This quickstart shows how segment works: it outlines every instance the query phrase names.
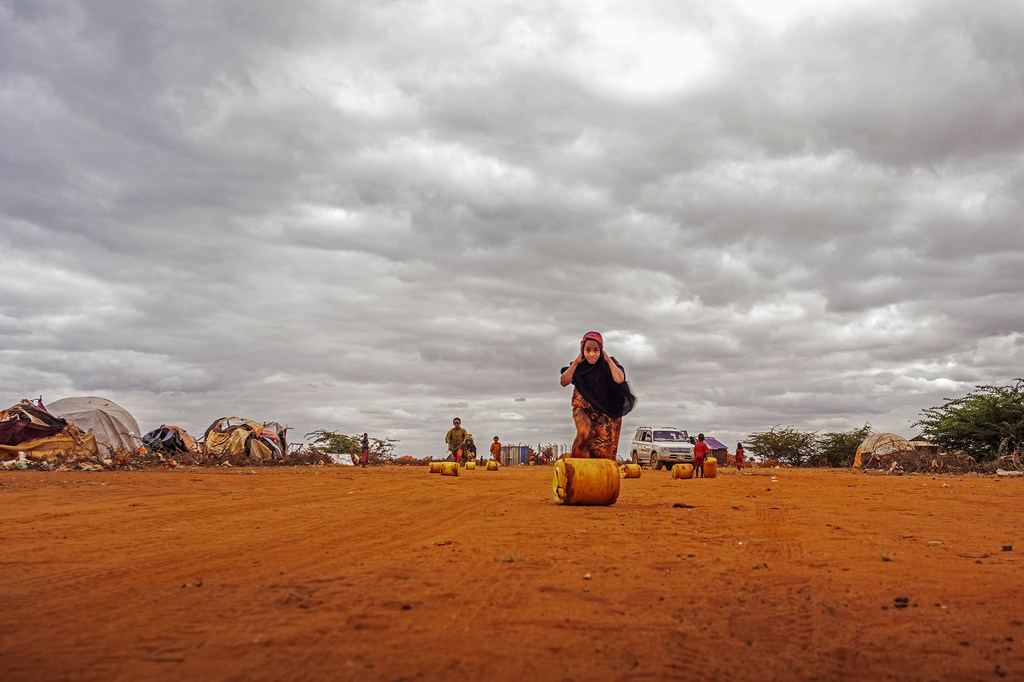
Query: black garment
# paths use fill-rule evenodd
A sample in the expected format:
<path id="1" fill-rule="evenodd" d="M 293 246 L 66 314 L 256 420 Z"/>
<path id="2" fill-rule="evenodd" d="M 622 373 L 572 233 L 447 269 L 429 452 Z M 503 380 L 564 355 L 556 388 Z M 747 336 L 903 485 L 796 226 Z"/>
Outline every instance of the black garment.
<path id="1" fill-rule="evenodd" d="M 588 403 L 600 412 L 612 418 L 620 418 L 630 412 L 635 405 L 636 399 L 625 380 L 621 384 L 614 382 L 608 363 L 602 358 L 592 365 L 584 360 L 576 367 L 571 382 Z M 623 367 L 611 356 L 612 361 L 625 374 Z M 568 370 L 567 366 L 562 368 L 561 374 Z"/>

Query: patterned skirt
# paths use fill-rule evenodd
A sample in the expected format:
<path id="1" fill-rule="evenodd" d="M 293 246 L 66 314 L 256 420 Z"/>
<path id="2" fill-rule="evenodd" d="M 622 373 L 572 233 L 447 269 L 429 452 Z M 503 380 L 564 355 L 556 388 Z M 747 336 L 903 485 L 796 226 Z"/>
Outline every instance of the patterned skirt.
<path id="1" fill-rule="evenodd" d="M 571 458 L 598 458 L 615 459 L 621 430 L 622 418 L 612 418 L 594 408 L 575 388 L 572 398 L 572 411 L 577 430 L 577 434 L 572 446 Z"/>

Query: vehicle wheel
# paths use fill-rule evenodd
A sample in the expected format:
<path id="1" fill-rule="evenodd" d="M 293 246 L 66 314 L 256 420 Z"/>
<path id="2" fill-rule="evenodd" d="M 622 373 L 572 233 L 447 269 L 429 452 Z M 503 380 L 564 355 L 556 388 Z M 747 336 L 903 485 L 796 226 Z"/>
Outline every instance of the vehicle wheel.
<path id="1" fill-rule="evenodd" d="M 639 464 L 639 460 L 636 451 L 632 451 L 631 456 L 631 462 L 635 464 Z"/>
<path id="2" fill-rule="evenodd" d="M 652 453 L 650 460 L 650 468 L 654 470 L 661 470 L 662 464 L 660 460 L 658 459 L 656 454 Z"/>

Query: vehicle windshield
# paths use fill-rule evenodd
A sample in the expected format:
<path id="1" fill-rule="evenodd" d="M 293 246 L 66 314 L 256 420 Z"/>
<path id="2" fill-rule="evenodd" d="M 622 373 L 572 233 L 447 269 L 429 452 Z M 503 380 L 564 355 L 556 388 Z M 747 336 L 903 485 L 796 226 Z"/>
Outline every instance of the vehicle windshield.
<path id="1" fill-rule="evenodd" d="M 687 441 L 682 432 L 669 430 L 654 430 L 654 440 L 659 441 Z"/>

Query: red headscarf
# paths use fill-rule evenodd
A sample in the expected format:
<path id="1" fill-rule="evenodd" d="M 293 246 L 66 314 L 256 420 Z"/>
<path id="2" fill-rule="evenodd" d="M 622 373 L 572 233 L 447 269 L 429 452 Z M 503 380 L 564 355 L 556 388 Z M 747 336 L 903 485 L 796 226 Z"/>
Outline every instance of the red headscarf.
<path id="1" fill-rule="evenodd" d="M 581 341 L 580 347 L 581 353 L 583 350 L 585 345 L 588 340 L 593 340 L 598 343 L 599 347 L 603 352 L 603 339 L 600 333 L 593 331 L 586 333 Z"/>
<path id="2" fill-rule="evenodd" d="M 584 362 L 577 367 L 573 375 L 572 382 L 576 389 L 594 408 L 612 418 L 620 418 L 632 410 L 636 401 L 627 382 L 615 383 L 607 362 L 600 360 L 592 365 L 588 362 Z M 598 343 L 603 353 L 603 339 L 601 334 L 592 331 L 585 334 L 581 342 L 581 353 L 587 341 L 592 340 Z M 625 371 L 613 356 L 610 360 L 623 372 Z M 569 367 L 563 367 L 561 373 L 565 372 Z"/>

